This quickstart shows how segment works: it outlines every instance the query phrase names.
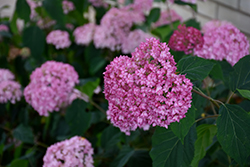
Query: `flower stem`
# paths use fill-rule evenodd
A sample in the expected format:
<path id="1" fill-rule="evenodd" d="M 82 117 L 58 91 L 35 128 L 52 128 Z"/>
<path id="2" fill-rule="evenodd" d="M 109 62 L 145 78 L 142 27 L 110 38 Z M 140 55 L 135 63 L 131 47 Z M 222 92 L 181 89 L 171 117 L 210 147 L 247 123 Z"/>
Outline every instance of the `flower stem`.
<path id="1" fill-rule="evenodd" d="M 216 114 L 218 115 L 211 115 L 201 118 L 197 119 L 195 122 L 201 121 L 202 120 L 208 118 L 218 117 L 220 115 Z"/>
<path id="2" fill-rule="evenodd" d="M 199 90 L 192 89 L 193 92 L 209 100 L 218 108 L 220 108 L 219 104 L 217 103 L 222 103 L 223 104 L 221 101 L 217 100 L 214 99 L 206 95 L 201 91 L 197 88 L 195 88 Z"/>
<path id="3" fill-rule="evenodd" d="M 231 92 L 226 102 L 228 104 L 229 103 L 231 99 L 234 94 L 234 92 Z"/>

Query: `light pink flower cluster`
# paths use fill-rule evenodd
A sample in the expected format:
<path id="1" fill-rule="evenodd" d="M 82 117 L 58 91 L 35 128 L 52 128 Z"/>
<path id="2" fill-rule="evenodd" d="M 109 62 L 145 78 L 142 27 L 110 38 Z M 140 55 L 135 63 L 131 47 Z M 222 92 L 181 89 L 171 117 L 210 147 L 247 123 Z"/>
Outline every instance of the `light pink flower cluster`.
<path id="1" fill-rule="evenodd" d="M 193 27 L 187 27 L 184 25 L 179 25 L 177 30 L 175 30 L 173 34 L 170 38 L 169 43 L 169 47 L 174 50 L 177 51 L 183 51 L 186 53 L 184 54 L 189 54 L 193 52 L 193 50 L 199 50 L 202 48 L 204 41 L 203 37 L 200 31 L 197 29 Z"/>
<path id="2" fill-rule="evenodd" d="M 89 0 L 89 1 L 93 6 L 98 7 L 102 7 L 107 8 L 108 7 L 108 3 L 106 2 L 104 1 L 106 0 Z"/>
<path id="3" fill-rule="evenodd" d="M 168 125 L 172 122 L 178 121 L 186 116 L 185 114 L 191 106 L 192 84 L 184 75 L 176 75 L 176 64 L 172 55 L 170 54 L 169 49 L 166 43 L 160 43 L 156 38 L 149 38 L 146 43 L 141 43 L 139 47 L 132 54 L 132 58 L 125 56 L 121 56 L 114 59 L 106 68 L 106 72 L 104 72 L 104 89 L 105 97 L 109 103 L 109 108 L 107 112 L 107 116 L 115 126 L 120 128 L 120 130 L 128 135 L 137 128 L 142 128 L 146 131 L 150 125 L 168 128 Z"/>
<path id="4" fill-rule="evenodd" d="M 70 1 L 64 0 L 62 2 L 62 6 L 64 14 L 68 14 L 69 12 L 74 10 L 75 8 L 74 3 Z"/>
<path id="5" fill-rule="evenodd" d="M 195 4 L 197 0 L 180 0 L 183 2 Z M 175 0 L 168 0 L 172 3 L 174 3 Z M 206 0 L 204 0 L 204 1 L 205 1 Z"/>
<path id="6" fill-rule="evenodd" d="M 78 27 L 74 30 L 73 34 L 75 38 L 75 42 L 80 45 L 90 45 L 88 44 L 92 41 L 94 33 L 95 28 L 95 24 L 93 23 L 90 23 L 86 24 L 82 26 Z"/>
<path id="7" fill-rule="evenodd" d="M 134 0 L 133 4 L 127 6 L 129 7 L 134 10 L 134 11 L 143 13 L 146 12 L 150 11 L 153 5 L 153 0 Z"/>
<path id="8" fill-rule="evenodd" d="M 206 24 L 205 25 L 203 30 L 204 34 L 204 44 L 201 50 L 199 50 L 195 51 L 195 54 L 200 57 L 208 59 L 222 60 L 224 59 L 229 62 L 232 66 L 236 63 L 243 57 L 249 54 L 249 42 L 244 34 L 240 32 L 240 30 L 230 23 L 225 21 L 220 22 L 215 20 L 216 21 L 211 21 Z"/>
<path id="9" fill-rule="evenodd" d="M 3 31 L 4 31 L 8 32 L 9 30 L 9 29 L 6 25 L 2 24 L 0 24 L 0 32 Z"/>
<path id="10" fill-rule="evenodd" d="M 35 8 L 40 7 L 38 6 L 42 6 L 41 1 L 40 2 L 32 0 L 26 0 L 26 1 L 30 7 L 31 12 L 30 15 L 30 19 L 33 20 L 37 18 L 38 16 L 37 11 L 36 13 Z"/>
<path id="11" fill-rule="evenodd" d="M 121 49 L 121 45 L 123 42 L 127 37 L 133 24 L 144 20 L 144 17 L 140 14 L 136 12 L 131 10 L 123 9 L 111 8 L 103 17 L 101 21 L 101 25 L 100 26 L 96 26 L 94 37 L 94 43 L 97 49 L 98 48 L 108 48 L 113 51 Z"/>
<path id="12" fill-rule="evenodd" d="M 79 82 L 77 73 L 71 65 L 53 61 L 48 61 L 40 67 L 35 69 L 32 73 L 30 77 L 30 82 L 28 86 L 24 90 L 24 95 L 27 102 L 42 116 L 48 116 L 49 112 L 58 111 L 63 106 L 68 105 L 68 100 L 69 96 L 73 90 L 74 86 Z"/>
<path id="13" fill-rule="evenodd" d="M 14 77 L 13 73 L 6 69 L 0 69 L 0 103 L 7 103 L 9 101 L 14 104 L 16 101 L 20 101 L 22 95 L 21 86 L 18 82 L 14 81 L 13 81 L 15 77 Z"/>
<path id="14" fill-rule="evenodd" d="M 138 47 L 141 42 L 145 42 L 146 40 L 146 38 L 150 38 L 151 36 L 151 35 L 146 33 L 139 29 L 137 29 L 135 30 L 130 32 L 125 40 L 123 41 L 122 46 L 122 52 L 126 54 L 130 53 L 134 51 L 136 47 Z"/>
<path id="15" fill-rule="evenodd" d="M 67 31 L 55 30 L 53 31 L 52 31 L 47 35 L 46 40 L 48 44 L 52 44 L 55 45 L 56 49 L 60 49 L 67 48 L 71 45 L 71 42 L 69 38 L 69 33 Z"/>
<path id="16" fill-rule="evenodd" d="M 182 21 L 182 17 L 175 12 L 176 11 L 171 9 L 170 11 L 162 11 L 160 16 L 159 20 L 152 25 L 155 28 L 163 25 L 167 25 L 171 23 L 172 22 L 179 21 L 177 20 Z"/>
<path id="17" fill-rule="evenodd" d="M 47 150 L 45 156 L 44 155 L 43 160 L 44 162 L 43 167 L 62 167 L 60 166 L 69 167 L 94 167 L 93 164 L 93 158 L 92 156 L 94 152 L 90 142 L 86 139 L 82 137 L 76 136 L 66 140 L 62 141 L 50 146 Z"/>

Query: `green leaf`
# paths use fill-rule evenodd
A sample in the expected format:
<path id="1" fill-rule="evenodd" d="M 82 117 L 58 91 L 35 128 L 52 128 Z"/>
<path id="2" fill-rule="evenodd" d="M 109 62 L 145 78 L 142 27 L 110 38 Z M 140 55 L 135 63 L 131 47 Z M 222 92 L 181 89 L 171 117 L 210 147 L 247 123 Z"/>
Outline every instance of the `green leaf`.
<path id="1" fill-rule="evenodd" d="M 86 112 L 87 104 L 87 103 L 79 99 L 77 99 L 73 101 L 73 102 L 67 109 L 65 117 L 66 121 L 70 128 L 72 136 L 73 135 L 80 135 L 80 136 L 84 134 L 87 129 L 89 128 L 91 119 L 91 114 L 90 112 Z"/>
<path id="2" fill-rule="evenodd" d="M 196 4 L 184 2 L 180 0 L 175 0 L 175 3 L 179 5 L 187 5 L 191 7 L 196 13 L 197 11 L 197 5 Z"/>
<path id="3" fill-rule="evenodd" d="M 217 79 L 221 79 L 219 80 L 223 79 L 223 73 L 221 65 L 217 62 L 219 61 L 213 61 L 215 64 L 212 70 L 211 69 L 209 76 L 210 74 L 212 78 Z"/>
<path id="4" fill-rule="evenodd" d="M 3 148 L 4 150 L 4 143 L 0 144 L 0 156 L 2 156 L 4 151 Z"/>
<path id="5" fill-rule="evenodd" d="M 184 167 L 189 166 L 193 158 L 194 154 L 194 144 L 196 137 L 195 126 L 191 126 L 189 133 L 186 136 L 184 140 L 184 145 L 182 145 L 181 140 L 169 129 L 168 129 L 161 127 L 157 127 L 152 137 L 152 148 L 150 152 L 150 155 L 153 161 L 153 167 Z"/>
<path id="6" fill-rule="evenodd" d="M 8 167 L 28 167 L 29 162 L 27 161 L 29 160 L 21 159 L 15 159 L 15 161 L 14 159 Z"/>
<path id="7" fill-rule="evenodd" d="M 119 129 L 111 125 L 105 129 L 104 130 L 102 133 L 101 138 L 101 145 L 103 148 L 108 149 L 115 145 L 120 141 L 120 137 L 122 133 L 121 132 Z"/>
<path id="8" fill-rule="evenodd" d="M 151 9 L 151 10 L 149 14 L 146 19 L 147 24 L 150 25 L 151 25 L 151 23 L 155 22 L 159 19 L 160 15 L 160 8 L 155 8 Z"/>
<path id="9" fill-rule="evenodd" d="M 30 127 L 28 126 L 26 126 L 22 124 L 20 125 L 16 128 L 13 130 L 13 134 L 14 138 L 15 138 L 22 141 L 22 142 L 32 144 L 34 143 L 34 136 Z"/>
<path id="10" fill-rule="evenodd" d="M 200 30 L 200 23 L 194 19 L 190 19 L 184 22 L 184 24 L 188 27 L 193 27 L 199 30 Z"/>
<path id="11" fill-rule="evenodd" d="M 249 101 L 250 99 L 250 91 L 248 90 L 243 90 L 237 89 L 237 90 L 243 97 L 248 99 Z"/>
<path id="12" fill-rule="evenodd" d="M 158 27 L 154 29 L 153 29 L 151 33 L 155 35 L 156 35 L 162 39 L 160 40 L 164 40 L 168 37 L 172 35 L 173 31 L 173 28 L 172 30 L 171 25 L 165 25 Z M 180 21 L 177 21 L 172 23 L 174 29 L 178 29 L 177 28 L 180 23 Z M 166 40 L 165 42 L 167 42 Z"/>
<path id="13" fill-rule="evenodd" d="M 246 159 L 250 154 L 250 123 L 249 125 L 250 119 L 250 115 L 237 105 L 233 105 L 228 104 L 224 105 L 221 105 L 219 112 L 220 112 L 220 115 L 217 120 L 217 124 L 218 130 L 217 137 L 224 151 L 230 156 L 238 163 L 239 163 L 242 167 L 246 160 Z"/>
<path id="14" fill-rule="evenodd" d="M 195 115 L 196 109 L 193 104 L 186 114 L 186 117 L 182 119 L 178 122 L 174 122 L 170 124 L 170 126 L 174 134 L 181 140 L 182 144 L 184 144 L 184 139 L 188 132 L 189 132 L 190 128 L 195 122 Z"/>
<path id="15" fill-rule="evenodd" d="M 182 74 L 186 74 L 186 77 L 193 80 L 202 80 L 206 77 L 207 77 L 210 72 L 215 64 L 212 62 L 208 60 L 198 57 L 189 56 L 184 58 L 183 58 L 178 62 L 177 67 L 177 71 L 179 71 L 181 75 Z"/>
<path id="16" fill-rule="evenodd" d="M 199 163 L 199 162 L 206 154 L 206 148 L 213 142 L 213 138 L 217 132 L 217 127 L 215 125 L 207 124 L 203 124 L 197 127 L 197 139 L 195 143 L 195 150 L 194 159 L 192 161 L 191 166 L 194 167 L 198 167 Z"/>
<path id="17" fill-rule="evenodd" d="M 19 17 L 25 21 L 26 22 L 28 22 L 30 19 L 30 15 L 31 11 L 29 6 L 27 2 L 25 1 L 27 0 L 17 0 L 16 5 L 16 11 Z"/>
<path id="18" fill-rule="evenodd" d="M 25 47 L 29 47 L 31 51 L 31 54 L 34 58 L 39 59 L 41 56 L 44 50 L 45 46 L 45 35 L 44 33 L 39 27 L 35 26 L 31 26 L 25 29 L 24 28 L 23 34 L 22 41 L 23 39 L 23 44 Z"/>
<path id="19" fill-rule="evenodd" d="M 250 61 L 250 55 L 248 55 L 239 60 L 234 66 L 234 70 L 231 74 L 230 72 L 230 80 L 229 84 L 230 88 L 233 92 L 237 89 L 250 90 L 250 65 L 249 67 Z"/>
<path id="20" fill-rule="evenodd" d="M 84 85 L 79 87 L 80 91 L 86 94 L 91 99 L 94 93 L 94 91 L 100 83 L 100 78 L 98 78 L 94 81 L 87 81 Z M 85 82 L 82 80 L 81 80 L 81 81 Z"/>
<path id="21" fill-rule="evenodd" d="M 123 167 L 128 161 L 133 154 L 134 154 L 135 150 L 134 150 L 128 146 L 123 146 L 121 150 L 117 156 L 111 164 L 110 167 Z"/>
<path id="22" fill-rule="evenodd" d="M 62 5 L 62 1 L 60 0 L 44 0 L 43 2 L 43 6 L 52 19 L 56 20 L 57 23 L 63 25 L 64 25 L 65 21 L 65 14 L 63 12 Z"/>
<path id="23" fill-rule="evenodd" d="M 16 22 L 18 18 L 18 15 L 16 11 L 15 11 L 13 15 L 12 19 L 10 23 L 10 27 L 12 32 L 14 33 L 12 34 L 18 34 L 18 30 Z"/>
<path id="24" fill-rule="evenodd" d="M 130 158 L 127 164 L 128 167 L 141 167 L 139 166 L 146 167 L 152 167 L 152 161 L 150 157 L 149 152 L 146 150 L 136 150 L 132 156 Z"/>

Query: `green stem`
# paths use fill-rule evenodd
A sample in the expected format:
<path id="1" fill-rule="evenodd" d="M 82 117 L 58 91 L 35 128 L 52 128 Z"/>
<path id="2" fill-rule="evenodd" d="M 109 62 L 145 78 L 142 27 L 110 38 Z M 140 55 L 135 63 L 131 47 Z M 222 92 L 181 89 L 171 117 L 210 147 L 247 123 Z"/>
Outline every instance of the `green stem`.
<path id="1" fill-rule="evenodd" d="M 216 100 L 206 95 L 201 91 L 197 88 L 195 88 L 199 90 L 192 89 L 193 92 L 209 100 L 218 108 L 220 108 L 220 107 L 218 103 L 224 104 L 220 101 L 218 100 Z"/>
<path id="2" fill-rule="evenodd" d="M 102 108 L 96 103 L 90 99 L 89 98 L 89 102 L 98 109 L 106 115 L 106 111 Z"/>
<path id="3" fill-rule="evenodd" d="M 194 122 L 196 122 L 200 121 L 204 119 L 217 117 L 220 115 L 216 114 L 218 115 L 211 115 L 201 118 L 198 119 Z"/>
<path id="4" fill-rule="evenodd" d="M 234 94 L 234 92 L 231 92 L 226 102 L 228 104 L 229 103 L 231 99 Z"/>

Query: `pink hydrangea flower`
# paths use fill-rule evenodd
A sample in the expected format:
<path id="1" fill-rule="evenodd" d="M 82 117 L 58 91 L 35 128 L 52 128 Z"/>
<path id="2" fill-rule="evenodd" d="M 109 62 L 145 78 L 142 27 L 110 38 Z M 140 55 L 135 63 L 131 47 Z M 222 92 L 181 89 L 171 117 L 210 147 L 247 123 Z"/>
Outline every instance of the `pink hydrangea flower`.
<path id="1" fill-rule="evenodd" d="M 170 123 L 177 121 L 185 117 L 185 114 L 191 106 L 192 91 L 192 84 L 189 79 L 185 78 L 185 75 L 176 75 L 176 64 L 172 55 L 170 54 L 169 49 L 166 43 L 160 43 L 156 38 L 149 38 L 146 42 L 142 42 L 138 48 L 132 54 L 132 58 L 125 56 L 121 56 L 116 58 L 106 67 L 106 71 L 104 73 L 104 90 L 105 98 L 108 100 L 109 106 L 107 113 L 108 118 L 114 126 L 119 127 L 121 131 L 126 133 L 128 135 L 137 128 L 142 128 L 146 131 L 151 125 L 164 127 L 167 128 Z"/>
<path id="2" fill-rule="evenodd" d="M 133 31 L 131 31 L 128 36 L 122 44 L 122 51 L 125 55 L 126 54 L 130 53 L 134 51 L 136 47 L 138 47 L 141 42 L 145 42 L 146 40 L 146 38 L 150 38 L 151 36 L 151 35 L 146 33 L 139 29 Z"/>
<path id="3" fill-rule="evenodd" d="M 0 103 L 7 103 L 9 101 L 14 104 L 16 101 L 20 101 L 22 95 L 21 86 L 18 82 L 13 81 L 15 77 L 13 73 L 10 71 L 6 69 L 0 69 Z"/>
<path id="4" fill-rule="evenodd" d="M 7 69 L 0 69 L 0 82 L 10 80 L 14 80 L 15 77 L 13 73 Z"/>
<path id="5" fill-rule="evenodd" d="M 71 41 L 70 41 L 68 32 L 67 31 L 55 30 L 53 31 L 52 31 L 47 35 L 46 40 L 48 44 L 52 44 L 55 45 L 56 49 L 60 49 L 67 48 L 71 45 Z"/>
<path id="6" fill-rule="evenodd" d="M 152 9 L 153 5 L 153 0 L 134 0 L 132 4 L 126 6 L 126 8 L 129 8 L 136 12 L 138 12 L 142 14 L 146 12 L 148 12 Z M 125 3 L 125 1 L 122 2 Z"/>
<path id="7" fill-rule="evenodd" d="M 141 17 L 138 13 L 125 9 L 123 9 L 111 8 L 103 17 L 101 21 L 101 25 L 100 26 L 96 26 L 96 28 L 94 36 L 94 43 L 97 49 L 98 48 L 108 48 L 113 51 L 121 49 L 121 45 L 123 42 L 127 37 L 133 24 L 143 20 L 145 18 Z"/>
<path id="8" fill-rule="evenodd" d="M 94 33 L 95 25 L 94 23 L 89 23 L 87 24 L 86 24 L 82 26 L 78 27 L 74 30 L 73 34 L 75 38 L 75 42 L 79 45 L 90 45 L 88 44 L 92 41 Z"/>
<path id="9" fill-rule="evenodd" d="M 184 54 L 189 54 L 193 52 L 194 48 L 195 50 L 199 50 L 202 48 L 204 41 L 203 37 L 200 31 L 197 29 L 193 27 L 187 27 L 184 25 L 179 25 L 177 30 L 175 30 L 173 34 L 170 38 L 169 43 L 169 47 L 174 50 L 177 51 L 183 51 L 186 53 Z"/>
<path id="10" fill-rule="evenodd" d="M 244 34 L 240 32 L 240 30 L 230 23 L 225 21 L 219 22 L 221 21 L 211 21 L 204 25 L 203 33 L 204 31 L 204 44 L 201 50 L 195 50 L 195 54 L 200 57 L 207 59 L 213 59 L 218 60 L 220 61 L 224 59 L 229 62 L 232 66 L 236 63 L 243 57 L 249 54 L 249 42 Z"/>
<path id="11" fill-rule="evenodd" d="M 41 1 L 40 2 L 32 0 L 26 0 L 26 1 L 30 7 L 31 12 L 30 15 L 30 19 L 33 20 L 37 18 L 38 16 L 37 11 L 36 13 L 35 8 L 40 7 L 38 6 L 42 6 Z"/>
<path id="12" fill-rule="evenodd" d="M 74 3 L 70 1 L 64 0 L 62 2 L 62 6 L 64 14 L 68 14 L 69 12 L 74 10 L 75 8 Z"/>
<path id="13" fill-rule="evenodd" d="M 182 21 L 182 17 L 175 12 L 175 10 L 170 10 L 170 12 L 168 11 L 162 11 L 160 16 L 159 20 L 152 25 L 154 28 L 157 27 L 164 25 L 167 25 L 171 23 L 172 22 L 179 21 L 177 20 Z"/>
<path id="14" fill-rule="evenodd" d="M 77 73 L 71 65 L 53 61 L 48 61 L 40 67 L 35 69 L 32 73 L 30 77 L 30 82 L 28 86 L 24 90 L 24 95 L 27 102 L 42 116 L 48 116 L 49 112 L 58 111 L 62 107 L 68 105 L 68 99 L 73 90 L 74 86 L 79 82 Z"/>
<path id="15" fill-rule="evenodd" d="M 0 24 L 0 32 L 3 31 L 4 31 L 8 32 L 9 30 L 9 29 L 6 25 L 2 24 Z"/>
<path id="16" fill-rule="evenodd" d="M 94 152 L 90 142 L 86 139 L 82 137 L 76 136 L 66 140 L 62 141 L 50 146 L 47 150 L 45 156 L 44 155 L 43 160 L 44 162 L 43 167 L 58 167 L 62 166 L 67 167 L 94 167 L 93 162 L 93 158 L 92 156 Z"/>
<path id="17" fill-rule="evenodd" d="M 106 0 L 89 0 L 89 1 L 93 6 L 98 7 L 102 7 L 107 8 L 108 7 L 108 3 L 106 2 L 104 1 Z"/>

